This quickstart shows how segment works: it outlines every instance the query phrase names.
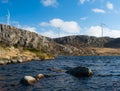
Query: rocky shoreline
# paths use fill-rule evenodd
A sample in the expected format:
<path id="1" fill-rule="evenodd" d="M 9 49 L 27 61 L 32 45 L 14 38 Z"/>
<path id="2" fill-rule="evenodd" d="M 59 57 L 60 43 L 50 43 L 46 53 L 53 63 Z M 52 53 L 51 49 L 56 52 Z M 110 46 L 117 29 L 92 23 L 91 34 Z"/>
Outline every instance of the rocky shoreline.
<path id="1" fill-rule="evenodd" d="M 43 59 L 40 59 L 36 57 L 37 58 L 30 59 L 24 56 L 20 56 L 22 57 L 16 57 L 11 59 L 3 58 L 0 59 L 0 65 L 14 64 L 19 63 L 30 62 L 31 61 L 38 60 L 43 61 Z M 44 59 L 45 60 L 55 59 L 53 58 L 55 57 L 53 57 Z"/>
<path id="2" fill-rule="evenodd" d="M 17 63 L 21 63 L 30 61 L 32 61 L 26 58 L 28 57 L 22 56 L 21 57 L 17 57 L 10 59 L 4 58 L 0 59 L 0 65 L 4 65 L 13 63 L 13 64 Z"/>
<path id="3" fill-rule="evenodd" d="M 45 53 L 40 53 L 38 49 L 38 51 L 35 51 L 35 49 L 33 50 L 32 48 L 32 51 L 18 48 L 16 48 L 12 46 L 13 47 L 7 47 L 3 48 L 5 47 L 0 47 L 0 52 L 1 50 L 0 55 L 0 65 L 4 65 L 13 63 L 13 64 L 17 63 L 30 62 L 28 61 L 39 60 L 47 60 L 56 58 L 52 55 Z"/>

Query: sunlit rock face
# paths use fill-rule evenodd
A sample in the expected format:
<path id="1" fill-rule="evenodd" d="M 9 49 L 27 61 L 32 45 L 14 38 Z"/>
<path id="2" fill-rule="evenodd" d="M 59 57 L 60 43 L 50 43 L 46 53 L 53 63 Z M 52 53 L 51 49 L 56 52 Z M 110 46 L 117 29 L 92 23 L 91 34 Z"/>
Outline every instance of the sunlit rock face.
<path id="1" fill-rule="evenodd" d="M 36 33 L 21 29 L 19 29 L 15 27 L 7 25 L 0 24 L 0 44 L 3 44 L 7 46 L 15 46 L 19 47 L 20 46 L 30 48 L 40 48 L 42 46 L 48 46 L 49 41 L 46 39 L 46 37 L 41 36 Z"/>

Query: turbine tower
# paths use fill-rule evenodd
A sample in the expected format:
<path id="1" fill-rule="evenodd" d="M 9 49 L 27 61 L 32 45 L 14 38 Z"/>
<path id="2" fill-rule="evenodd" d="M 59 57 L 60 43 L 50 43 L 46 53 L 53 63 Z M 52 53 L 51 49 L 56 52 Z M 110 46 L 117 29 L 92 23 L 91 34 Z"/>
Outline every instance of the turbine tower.
<path id="1" fill-rule="evenodd" d="M 8 9 L 7 20 L 7 25 L 10 25 L 10 13 Z"/>
<path id="2" fill-rule="evenodd" d="M 103 23 L 102 22 L 100 26 L 101 28 L 101 37 L 103 37 L 103 27 L 106 25 Z"/>

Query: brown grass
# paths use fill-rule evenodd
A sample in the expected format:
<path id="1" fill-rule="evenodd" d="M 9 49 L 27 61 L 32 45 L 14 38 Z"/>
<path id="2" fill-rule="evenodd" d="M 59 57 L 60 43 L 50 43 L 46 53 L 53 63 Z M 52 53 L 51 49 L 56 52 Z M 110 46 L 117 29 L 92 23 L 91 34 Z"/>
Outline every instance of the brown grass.
<path id="1" fill-rule="evenodd" d="M 19 49 L 13 47 L 9 48 L 4 48 L 0 47 L 0 58 L 8 58 L 9 59 L 15 57 L 21 56 L 25 56 L 31 58 L 35 57 L 36 55 L 35 54 L 31 52 L 26 50 L 27 51 L 22 51 Z"/>
<path id="2" fill-rule="evenodd" d="M 120 55 L 120 48 L 91 48 L 94 49 L 96 52 L 97 53 L 100 55 L 112 55 L 110 56 L 115 55 Z"/>

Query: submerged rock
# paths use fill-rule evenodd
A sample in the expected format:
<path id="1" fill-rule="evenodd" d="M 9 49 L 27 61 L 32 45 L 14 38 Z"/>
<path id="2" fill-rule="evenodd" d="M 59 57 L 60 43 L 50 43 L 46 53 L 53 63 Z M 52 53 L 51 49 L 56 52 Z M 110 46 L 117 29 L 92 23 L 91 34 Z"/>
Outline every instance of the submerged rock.
<path id="1" fill-rule="evenodd" d="M 40 78 L 46 77 L 42 74 L 38 74 L 36 77 L 37 80 L 42 79 Z"/>
<path id="2" fill-rule="evenodd" d="M 36 82 L 36 78 L 35 78 L 31 76 L 25 76 L 21 79 L 20 83 L 24 85 L 31 85 L 35 83 Z"/>
<path id="3" fill-rule="evenodd" d="M 92 76 L 93 73 L 92 70 L 86 67 L 78 66 L 80 67 L 76 67 L 71 69 L 65 72 L 68 73 L 74 76 L 79 77 L 87 77 Z"/>

